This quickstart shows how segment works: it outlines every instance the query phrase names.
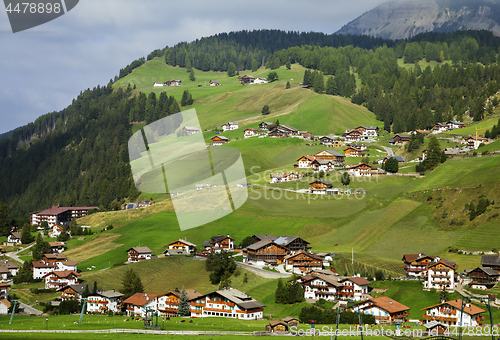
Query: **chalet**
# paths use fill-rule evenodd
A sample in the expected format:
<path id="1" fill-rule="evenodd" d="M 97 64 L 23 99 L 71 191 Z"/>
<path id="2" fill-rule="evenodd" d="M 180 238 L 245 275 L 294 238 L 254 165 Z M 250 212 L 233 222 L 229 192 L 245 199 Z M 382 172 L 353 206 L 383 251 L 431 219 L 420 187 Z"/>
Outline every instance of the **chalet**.
<path id="1" fill-rule="evenodd" d="M 381 324 L 404 323 L 409 316 L 409 312 L 410 308 L 386 296 L 379 296 L 381 297 L 372 298 L 359 303 L 355 309 L 359 309 L 362 313 L 374 316 L 376 324 Z"/>
<path id="2" fill-rule="evenodd" d="M 267 136 L 273 138 L 284 138 L 288 137 L 288 134 L 275 128 L 268 132 Z"/>
<path id="3" fill-rule="evenodd" d="M 323 269 L 323 259 L 313 254 L 311 254 L 301 249 L 289 255 L 285 256 L 284 260 L 285 264 L 285 269 L 290 270 L 295 273 L 306 273 L 312 270 L 319 270 Z"/>
<path id="4" fill-rule="evenodd" d="M 42 261 L 32 261 L 31 266 L 33 274 L 33 279 L 40 279 L 44 277 L 46 275 L 52 272 L 57 270 L 58 268 L 57 264 L 53 263 L 48 264 Z"/>
<path id="5" fill-rule="evenodd" d="M 442 333 L 449 332 L 449 326 L 436 320 L 432 320 L 432 321 L 425 323 L 424 326 L 427 330 L 427 334 L 436 335 L 445 335 Z"/>
<path id="6" fill-rule="evenodd" d="M 127 316 L 145 317 L 146 313 L 146 308 L 157 310 L 157 295 L 152 294 L 140 293 L 136 293 L 123 301 L 126 311 Z"/>
<path id="7" fill-rule="evenodd" d="M 200 133 L 202 131 L 199 128 L 190 126 L 184 126 L 182 130 L 182 131 L 188 135 L 191 135 L 196 133 Z"/>
<path id="8" fill-rule="evenodd" d="M 170 80 L 172 81 L 168 81 L 164 82 L 164 86 L 181 86 L 182 82 L 181 80 Z"/>
<path id="9" fill-rule="evenodd" d="M 9 296 L 8 291 L 11 286 L 10 284 L 2 283 L 0 283 L 0 299 L 9 299 Z"/>
<path id="10" fill-rule="evenodd" d="M 11 303 L 8 300 L 4 299 L 0 299 L 0 315 L 5 315 L 9 314 L 9 308 L 11 307 Z"/>
<path id="11" fill-rule="evenodd" d="M 355 130 L 350 130 L 352 131 L 347 131 L 343 133 L 342 137 L 343 137 L 345 141 L 349 141 L 354 142 L 362 141 L 364 138 L 359 131 Z"/>
<path id="12" fill-rule="evenodd" d="M 300 133 L 303 139 L 306 140 L 314 140 L 314 135 L 313 133 L 308 131 L 305 131 Z"/>
<path id="13" fill-rule="evenodd" d="M 161 316 L 173 317 L 178 316 L 178 309 L 180 298 L 182 293 L 177 290 L 171 290 L 165 294 L 160 295 L 156 298 L 158 310 Z M 189 304 L 193 300 L 197 299 L 203 296 L 202 294 L 193 289 L 187 289 L 185 291 Z"/>
<path id="14" fill-rule="evenodd" d="M 299 130 L 296 129 L 290 126 L 286 125 L 278 124 L 280 125 L 277 125 L 272 129 L 270 133 L 276 131 L 276 132 L 280 132 L 285 136 L 292 136 L 299 135 Z"/>
<path id="15" fill-rule="evenodd" d="M 343 166 L 344 164 L 344 160 L 345 156 L 341 154 L 336 151 L 328 151 L 324 150 L 319 152 L 314 155 L 315 159 L 332 161 L 332 163 L 336 166 Z"/>
<path id="16" fill-rule="evenodd" d="M 155 87 L 163 87 L 164 85 L 164 83 L 160 82 L 156 82 L 152 85 Z"/>
<path id="17" fill-rule="evenodd" d="M 432 262 L 434 262 L 436 258 L 421 253 L 417 254 L 405 254 L 402 259 L 405 265 L 404 268 L 406 272 L 406 277 L 427 277 L 427 265 Z"/>
<path id="18" fill-rule="evenodd" d="M 259 125 L 259 128 L 262 130 L 268 130 L 269 128 L 272 124 L 272 123 L 265 122 L 261 122 Z"/>
<path id="19" fill-rule="evenodd" d="M 445 325 L 454 326 L 473 327 L 478 326 L 479 322 L 482 318 L 480 314 L 486 311 L 470 303 L 459 299 L 444 302 L 428 307 L 422 309 L 425 313 L 422 318 L 428 323 L 434 321 L 438 321 Z M 461 312 L 463 308 L 463 315 Z"/>
<path id="20" fill-rule="evenodd" d="M 191 317 L 222 317 L 247 320 L 254 319 L 263 319 L 263 308 L 266 306 L 244 293 L 236 289 L 230 288 L 210 293 L 190 301 L 191 311 Z"/>
<path id="21" fill-rule="evenodd" d="M 319 138 L 320 143 L 328 147 L 332 147 L 334 143 L 335 140 L 334 139 L 327 136 L 323 136 Z"/>
<path id="22" fill-rule="evenodd" d="M 290 317 L 286 317 L 281 320 L 287 323 L 288 327 L 294 327 L 298 326 L 299 320 L 298 318 Z"/>
<path id="23" fill-rule="evenodd" d="M 147 200 L 149 201 L 138 202 L 137 204 L 137 208 L 141 208 L 148 207 L 154 204 L 155 203 L 154 200 Z"/>
<path id="24" fill-rule="evenodd" d="M 315 171 L 327 171 L 334 170 L 335 168 L 336 163 L 334 160 L 324 159 L 320 159 L 316 158 L 315 160 L 311 162 L 311 168 Z"/>
<path id="25" fill-rule="evenodd" d="M 268 80 L 265 78 L 257 78 L 254 80 L 254 84 L 261 84 L 268 83 Z"/>
<path id="26" fill-rule="evenodd" d="M 271 182 L 272 183 L 277 183 L 293 181 L 302 178 L 302 173 L 283 173 L 279 174 L 270 174 Z"/>
<path id="27" fill-rule="evenodd" d="M 211 139 L 212 141 L 212 145 L 215 146 L 219 146 L 230 142 L 231 141 L 227 138 L 223 136 L 217 135 Z"/>
<path id="28" fill-rule="evenodd" d="M 284 235 L 277 238 L 274 242 L 277 244 L 287 248 L 289 250 L 293 252 L 294 251 L 298 251 L 302 250 L 304 251 L 308 251 L 311 247 L 308 246 L 310 243 L 306 241 L 299 237 L 295 236 Z"/>
<path id="29" fill-rule="evenodd" d="M 445 123 L 447 127 L 448 131 L 454 130 L 455 129 L 464 128 L 466 127 L 464 123 L 456 121 L 449 121 Z"/>
<path id="30" fill-rule="evenodd" d="M 87 312 L 92 313 L 99 313 L 104 314 L 110 312 L 116 313 L 120 311 L 121 301 L 123 294 L 115 291 L 116 290 L 111 290 L 107 291 L 103 291 L 95 295 L 91 295 L 87 297 Z"/>
<path id="31" fill-rule="evenodd" d="M 393 137 L 393 139 L 388 143 L 392 143 L 395 145 L 404 145 L 410 141 L 410 136 L 406 135 L 399 135 L 399 134 Z"/>
<path id="32" fill-rule="evenodd" d="M 63 300 L 76 300 L 80 301 L 84 296 L 87 290 L 89 294 L 93 293 L 93 285 L 85 284 L 74 284 L 72 285 L 68 285 L 63 287 L 58 291 L 62 291 L 60 298 Z M 95 293 L 100 293 L 104 291 L 100 288 L 97 288 L 97 292 Z"/>
<path id="33" fill-rule="evenodd" d="M 168 247 L 163 254 L 166 255 L 183 255 L 194 254 L 196 251 L 196 245 L 192 243 L 182 239 L 178 239 L 178 240 L 173 242 L 168 245 Z"/>
<path id="34" fill-rule="evenodd" d="M 223 131 L 227 131 L 234 130 L 238 129 L 239 126 L 237 122 L 229 122 L 222 125 L 222 127 Z"/>
<path id="35" fill-rule="evenodd" d="M 268 239 L 264 239 L 251 245 L 243 249 L 243 262 L 257 265 L 274 264 L 281 264 L 283 261 L 289 250 L 284 246 Z"/>
<path id="36" fill-rule="evenodd" d="M 77 219 L 88 215 L 89 210 L 98 210 L 98 207 L 63 207 L 53 206 L 52 208 L 41 211 L 31 213 L 31 225 L 41 226 L 42 221 L 46 221 L 50 227 L 56 224 L 65 224 L 70 222 L 73 218 Z"/>
<path id="37" fill-rule="evenodd" d="M 57 241 L 58 242 L 49 242 L 49 246 L 51 247 L 51 252 L 54 254 L 58 253 L 62 253 L 67 247 L 65 242 L 61 242 Z"/>
<path id="38" fill-rule="evenodd" d="M 56 264 L 56 266 L 58 262 L 66 261 L 67 259 L 66 255 L 57 253 L 58 254 L 44 254 L 43 257 L 43 262 L 47 264 Z"/>
<path id="39" fill-rule="evenodd" d="M 353 147 L 349 147 L 345 149 L 344 148 L 345 157 L 363 157 L 366 155 L 361 150 Z"/>
<path id="40" fill-rule="evenodd" d="M 289 328 L 288 324 L 286 322 L 279 320 L 274 320 L 276 321 L 271 321 L 267 326 L 266 324 L 265 330 L 268 332 L 287 332 Z"/>
<path id="41" fill-rule="evenodd" d="M 347 168 L 348 173 L 350 176 L 359 177 L 367 177 L 372 176 L 372 171 L 370 170 L 374 169 L 369 165 L 365 163 L 358 163 L 360 164 L 350 166 Z"/>
<path id="42" fill-rule="evenodd" d="M 228 251 L 230 252 L 234 250 L 234 239 L 230 237 L 230 235 L 224 236 L 226 235 L 217 235 L 219 236 L 215 236 L 211 237 L 210 241 L 211 247 L 212 252 L 218 253 L 222 251 Z"/>
<path id="43" fill-rule="evenodd" d="M 57 224 L 53 224 L 55 225 L 51 226 L 50 230 L 48 234 L 48 236 L 52 238 L 56 238 L 60 235 L 65 231 L 65 228 Z"/>
<path id="44" fill-rule="evenodd" d="M 500 256 L 496 255 L 483 255 L 481 258 L 481 267 L 487 267 L 492 269 L 500 273 Z"/>
<path id="45" fill-rule="evenodd" d="M 298 163 L 298 168 L 309 168 L 311 167 L 311 163 L 316 159 L 315 156 L 311 156 L 308 155 L 300 157 L 297 161 Z"/>
<path id="46" fill-rule="evenodd" d="M 65 286 L 70 285 L 78 284 L 79 282 L 78 277 L 81 275 L 76 272 L 71 270 L 69 271 L 53 271 L 49 273 L 44 275 L 43 278 L 45 282 L 45 289 L 59 289 Z"/>
<path id="47" fill-rule="evenodd" d="M 148 260 L 152 258 L 152 254 L 153 252 L 150 248 L 146 247 L 133 247 L 125 251 L 129 254 L 128 255 L 127 263 L 138 262 L 144 260 Z"/>
<path id="48" fill-rule="evenodd" d="M 432 134 L 437 134 L 443 132 L 448 131 L 448 126 L 444 123 L 437 123 L 433 126 L 432 130 Z"/>
<path id="49" fill-rule="evenodd" d="M 354 131 L 358 131 L 361 135 L 367 139 L 371 137 L 377 137 L 378 135 L 379 128 L 377 127 L 372 127 L 360 126 L 356 128 L 355 127 Z"/>
<path id="50" fill-rule="evenodd" d="M 19 266 L 16 262 L 8 260 L 0 260 L 0 276 L 1 280 L 7 280 L 15 276 L 17 276 L 19 270 Z"/>
<path id="51" fill-rule="evenodd" d="M 253 84 L 255 81 L 255 77 L 254 77 L 250 75 L 246 75 L 238 77 L 238 79 L 243 85 L 248 84 Z"/>
<path id="52" fill-rule="evenodd" d="M 210 86 L 219 86 L 222 85 L 218 82 L 220 81 L 214 80 L 210 80 L 209 82 Z"/>
<path id="53" fill-rule="evenodd" d="M 437 290 L 455 291 L 455 272 L 458 267 L 455 262 L 446 261 L 446 260 L 439 259 L 438 261 L 429 263 L 427 266 L 427 276 L 424 282 L 424 289 L 429 290 L 433 288 Z"/>
<path id="54" fill-rule="evenodd" d="M 489 142 L 488 138 L 483 137 L 479 136 L 478 137 L 474 136 L 470 136 L 469 138 L 465 139 L 465 143 L 469 149 L 478 149 L 481 144 L 488 144 Z"/>
<path id="55" fill-rule="evenodd" d="M 253 235 L 252 237 L 254 238 L 255 242 L 258 242 L 264 240 L 268 240 L 273 241 L 277 239 L 277 237 L 271 234 L 267 234 L 263 235 Z"/>
<path id="56" fill-rule="evenodd" d="M 244 138 L 248 138 L 250 137 L 257 136 L 259 135 L 259 131 L 255 129 L 251 128 L 244 130 Z"/>
<path id="57" fill-rule="evenodd" d="M 329 183 L 324 181 L 319 180 L 312 183 L 310 183 L 310 193 L 313 194 L 323 194 L 321 195 L 328 194 L 332 194 L 333 186 L 333 185 Z"/>
<path id="58" fill-rule="evenodd" d="M 356 301 L 361 301 L 364 294 L 368 294 L 368 286 L 371 282 L 361 277 L 353 277 L 347 278 L 338 281 L 343 284 L 342 290 L 338 293 L 339 299 L 346 300 L 350 299 Z"/>
<path id="59" fill-rule="evenodd" d="M 491 268 L 487 267 L 478 267 L 474 269 L 467 271 L 467 275 L 472 281 L 470 285 L 472 289 L 479 289 L 483 290 L 490 289 L 497 283 L 500 277 L 500 273 Z"/>
<path id="60" fill-rule="evenodd" d="M 8 237 L 7 241 L 4 245 L 13 246 L 22 244 L 21 240 L 22 234 L 21 232 L 12 232 Z"/>

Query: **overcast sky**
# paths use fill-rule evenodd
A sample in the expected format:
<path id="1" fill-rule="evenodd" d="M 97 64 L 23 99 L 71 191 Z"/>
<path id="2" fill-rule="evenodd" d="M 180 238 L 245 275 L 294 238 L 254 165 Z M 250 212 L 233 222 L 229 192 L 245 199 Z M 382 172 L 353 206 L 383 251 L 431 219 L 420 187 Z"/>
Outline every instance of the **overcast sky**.
<path id="1" fill-rule="evenodd" d="M 365 12 L 384 2 L 386 0 L 267 0 L 241 1 L 204 0 L 80 0 L 79 4 L 67 14 L 48 23 L 22 32 L 12 33 L 6 11 L 0 9 L 0 133 L 6 132 L 33 121 L 41 115 L 67 107 L 80 91 L 100 85 L 105 85 L 124 67 L 137 58 L 146 56 L 155 49 L 223 32 L 258 29 L 275 29 L 299 31 L 333 33 Z"/>

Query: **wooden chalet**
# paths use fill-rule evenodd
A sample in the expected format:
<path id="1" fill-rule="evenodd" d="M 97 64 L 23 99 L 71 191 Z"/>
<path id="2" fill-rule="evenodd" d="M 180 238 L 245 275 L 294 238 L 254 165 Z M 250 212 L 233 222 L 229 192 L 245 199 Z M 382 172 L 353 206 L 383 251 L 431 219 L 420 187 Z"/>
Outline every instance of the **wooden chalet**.
<path id="1" fill-rule="evenodd" d="M 314 138 L 314 134 L 310 132 L 306 131 L 307 132 L 302 133 L 302 136 L 304 140 L 313 140 Z"/>
<path id="2" fill-rule="evenodd" d="M 289 255 L 285 256 L 285 269 L 290 270 L 294 272 L 306 273 L 312 270 L 319 270 L 323 269 L 323 259 L 320 257 L 309 253 L 301 249 L 301 250 L 295 252 Z"/>
<path id="3" fill-rule="evenodd" d="M 352 131 L 347 131 L 343 133 L 343 138 L 347 141 L 362 141 L 363 139 L 363 138 L 360 132 L 355 130 L 350 130 Z"/>
<path id="4" fill-rule="evenodd" d="M 420 130 L 416 129 L 418 130 L 413 130 L 408 133 L 411 135 L 425 134 L 429 134 L 431 132 L 428 130 Z"/>
<path id="5" fill-rule="evenodd" d="M 487 267 L 478 267 L 474 269 L 467 271 L 467 275 L 472 281 L 470 284 L 471 288 L 476 289 L 481 289 L 483 290 L 490 289 L 498 283 L 500 277 L 500 273 L 491 268 Z"/>
<path id="6" fill-rule="evenodd" d="M 347 278 L 338 281 L 343 284 L 342 290 L 338 294 L 340 299 L 348 300 L 349 299 L 357 301 L 362 301 L 363 295 L 368 293 L 368 286 L 371 282 L 361 277 L 353 277 Z"/>
<path id="7" fill-rule="evenodd" d="M 427 277 L 424 283 L 424 289 L 431 289 L 453 291 L 455 290 L 455 273 L 458 267 L 455 262 L 439 259 L 438 261 L 432 262 L 427 265 Z"/>
<path id="8" fill-rule="evenodd" d="M 239 125 L 237 122 L 229 122 L 227 123 L 226 123 L 221 126 L 224 132 L 225 131 L 234 130 L 238 129 Z"/>
<path id="9" fill-rule="evenodd" d="M 268 239 L 263 240 L 255 243 L 243 249 L 243 256 L 244 262 L 260 265 L 271 264 L 279 264 L 283 263 L 284 259 L 287 254 L 289 250 L 284 246 Z"/>
<path id="10" fill-rule="evenodd" d="M 298 168 L 309 168 L 311 167 L 311 163 L 316 159 L 315 156 L 311 156 L 308 155 L 300 157 L 297 161 L 298 163 Z"/>
<path id="11" fill-rule="evenodd" d="M 43 262 L 46 264 L 57 264 L 58 262 L 62 262 L 67 260 L 67 259 L 66 255 L 58 253 L 54 254 L 44 254 L 43 257 Z"/>
<path id="12" fill-rule="evenodd" d="M 259 131 L 255 129 L 251 128 L 249 128 L 244 130 L 244 138 L 247 138 L 259 135 Z"/>
<path id="13" fill-rule="evenodd" d="M 360 164 L 349 166 L 348 171 L 349 175 L 356 177 L 367 177 L 372 176 L 372 166 L 369 165 L 365 163 L 358 163 Z"/>
<path id="14" fill-rule="evenodd" d="M 57 241 L 58 242 L 49 242 L 49 246 L 51 247 L 51 252 L 54 254 L 62 253 L 63 251 L 67 249 L 66 244 L 65 242 L 61 242 Z"/>
<path id="15" fill-rule="evenodd" d="M 217 135 L 218 136 L 214 136 L 211 140 L 212 140 L 212 144 L 213 146 L 217 146 L 225 144 L 230 142 L 231 141 L 227 138 L 223 136 Z"/>
<path id="16" fill-rule="evenodd" d="M 399 134 L 395 136 L 394 135 L 393 140 L 392 140 L 388 143 L 392 143 L 391 142 L 395 145 L 403 145 L 409 142 L 410 140 L 410 136 L 401 134 L 400 136 Z"/>
<path id="17" fill-rule="evenodd" d="M 185 134 L 189 135 L 197 133 L 199 133 L 202 131 L 199 128 L 190 126 L 185 126 L 184 128 L 183 126 L 182 132 L 183 130 Z"/>
<path id="18" fill-rule="evenodd" d="M 465 140 L 465 144 L 466 144 L 468 148 L 473 149 L 477 149 L 482 144 L 488 144 L 489 142 L 488 138 L 486 138 L 481 136 L 475 137 L 477 136 L 471 136 Z"/>
<path id="19" fill-rule="evenodd" d="M 259 125 L 259 129 L 264 130 L 268 130 L 269 128 L 272 124 L 272 123 L 265 122 L 261 122 Z"/>
<path id="20" fill-rule="evenodd" d="M 136 293 L 123 301 L 125 308 L 127 316 L 133 316 L 144 317 L 146 314 L 146 308 L 155 309 L 157 301 L 157 295 L 153 294 L 140 293 Z"/>
<path id="21" fill-rule="evenodd" d="M 215 80 L 210 80 L 209 83 L 210 85 L 208 86 L 219 86 L 222 85 L 218 82 L 220 81 Z"/>
<path id="22" fill-rule="evenodd" d="M 192 243 L 182 239 L 178 239 L 178 240 L 173 242 L 169 244 L 167 249 L 165 250 L 163 254 L 166 255 L 179 255 L 194 254 L 196 251 L 196 245 Z"/>
<path id="23" fill-rule="evenodd" d="M 331 160 L 335 162 L 340 165 L 342 165 L 344 161 L 345 156 L 335 151 L 328 151 L 324 150 L 319 152 L 314 155 L 315 159 L 318 159 Z"/>
<path id="24" fill-rule="evenodd" d="M 421 309 L 425 313 L 422 318 L 428 323 L 433 321 L 437 321 L 450 326 L 454 326 L 461 325 L 465 327 L 476 327 L 482 319 L 480 314 L 486 311 L 474 305 L 460 299 L 453 300 L 444 302 Z M 463 315 L 460 314 L 463 309 Z"/>
<path id="25" fill-rule="evenodd" d="M 255 81 L 255 77 L 254 77 L 250 75 L 246 75 L 238 77 L 238 79 L 243 85 L 248 84 L 253 84 Z"/>
<path id="26" fill-rule="evenodd" d="M 289 135 L 288 134 L 275 128 L 268 133 L 269 138 L 270 137 L 275 138 L 285 138 Z"/>
<path id="27" fill-rule="evenodd" d="M 286 317 L 281 320 L 287 323 L 288 327 L 294 327 L 298 326 L 299 320 L 298 318 L 292 317 Z"/>
<path id="28" fill-rule="evenodd" d="M 148 247 L 133 247 L 125 251 L 128 253 L 128 257 L 127 262 L 131 263 L 132 262 L 138 262 L 144 260 L 148 260 L 152 258 L 152 255 L 153 251 Z"/>
<path id="29" fill-rule="evenodd" d="M 270 174 L 271 182 L 272 183 L 276 183 L 287 182 L 291 181 L 298 180 L 301 178 L 302 178 L 302 173 L 278 173 L 276 174 Z"/>
<path id="30" fill-rule="evenodd" d="M 357 304 L 357 309 L 361 310 L 364 314 L 373 315 L 375 319 L 376 324 L 381 324 L 404 323 L 409 316 L 409 312 L 410 308 L 386 296 L 382 296 L 380 297 L 372 298 L 364 301 Z"/>
<path id="31" fill-rule="evenodd" d="M 334 140 L 334 139 L 327 136 L 324 136 L 319 138 L 320 143 L 326 146 L 331 147 L 333 146 Z"/>
<path id="32" fill-rule="evenodd" d="M 287 332 L 289 327 L 287 323 L 283 321 L 279 320 L 274 320 L 276 321 L 271 321 L 265 328 L 267 332 Z"/>
<path id="33" fill-rule="evenodd" d="M 327 171 L 334 170 L 335 168 L 335 162 L 334 160 L 324 159 L 315 159 L 315 160 L 311 162 L 311 166 L 309 167 L 315 171 Z"/>
<path id="34" fill-rule="evenodd" d="M 223 251 L 233 251 L 234 247 L 234 239 L 229 236 L 231 235 L 217 235 L 219 236 L 214 236 L 210 239 L 211 251 L 217 253 Z"/>
<path id="35" fill-rule="evenodd" d="M 97 313 L 104 314 L 110 312 L 110 311 L 114 313 L 120 312 L 121 305 L 124 294 L 117 292 L 114 290 L 109 290 L 96 293 L 87 297 L 87 313 Z"/>
<path id="36" fill-rule="evenodd" d="M 263 319 L 263 308 L 266 306 L 245 293 L 233 288 L 229 288 L 210 293 L 194 299 L 190 301 L 191 311 L 191 317 L 222 317 L 248 320 Z"/>
<path id="37" fill-rule="evenodd" d="M 59 289 L 65 286 L 70 285 L 78 284 L 79 282 L 78 277 L 81 275 L 74 271 L 71 270 L 67 271 L 53 271 L 43 276 L 45 283 L 45 289 Z"/>
<path id="38" fill-rule="evenodd" d="M 22 244 L 21 240 L 22 234 L 21 232 L 12 232 L 8 237 L 7 241 L 3 243 L 8 246 L 13 246 Z"/>
<path id="39" fill-rule="evenodd" d="M 159 312 L 161 317 L 174 317 L 178 315 L 178 307 L 181 293 L 177 290 L 169 290 L 166 294 L 160 295 L 156 297 L 157 301 L 157 308 Z"/>
<path id="40" fill-rule="evenodd" d="M 323 299 L 329 301 L 335 301 L 338 299 L 338 295 L 342 290 L 344 285 L 338 281 L 337 277 L 330 275 L 318 275 L 314 274 L 312 275 L 306 275 L 301 277 L 298 281 L 302 286 L 304 290 L 304 297 L 307 299 L 311 299 L 316 300 Z"/>
<path id="41" fill-rule="evenodd" d="M 293 252 L 296 252 L 301 250 L 307 252 L 307 251 L 312 248 L 308 246 L 310 243 L 299 237 L 295 236 L 284 235 L 277 238 L 274 242 L 277 244 L 287 248 L 289 250 Z"/>
<path id="42" fill-rule="evenodd" d="M 427 268 L 428 264 L 435 261 L 435 257 L 429 256 L 420 252 L 419 254 L 405 254 L 402 259 L 404 263 L 404 268 L 406 272 L 406 277 L 425 277 L 427 273 Z"/>
<path id="43" fill-rule="evenodd" d="M 68 285 L 61 288 L 60 291 L 62 292 L 60 298 L 63 300 L 81 300 L 84 295 L 86 290 L 91 294 L 93 293 L 93 285 L 85 284 L 76 284 L 72 285 Z M 104 289 L 98 288 L 96 293 L 100 293 L 104 291 L 102 290 Z"/>
<path id="44" fill-rule="evenodd" d="M 486 267 L 491 268 L 496 271 L 500 273 L 500 256 L 496 255 L 483 255 L 481 258 L 481 267 Z"/>
<path id="45" fill-rule="evenodd" d="M 329 183 L 324 181 L 319 180 L 311 183 L 310 184 L 310 193 L 313 194 L 328 194 L 329 190 L 333 188 L 333 185 Z"/>
<path id="46" fill-rule="evenodd" d="M 363 157 L 366 155 L 362 151 L 356 148 L 352 147 L 349 146 L 349 147 L 343 150 L 345 154 L 345 157 Z"/>

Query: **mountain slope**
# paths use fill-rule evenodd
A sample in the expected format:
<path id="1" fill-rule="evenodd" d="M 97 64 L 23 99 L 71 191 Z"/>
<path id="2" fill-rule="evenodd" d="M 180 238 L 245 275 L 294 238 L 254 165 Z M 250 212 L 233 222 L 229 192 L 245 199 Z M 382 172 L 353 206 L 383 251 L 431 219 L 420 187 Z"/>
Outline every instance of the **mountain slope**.
<path id="1" fill-rule="evenodd" d="M 340 29 L 337 33 L 341 34 L 366 35 L 388 39 L 403 39 L 410 38 L 420 33 L 429 32 L 451 32 L 457 30 L 486 30 L 491 31 L 496 35 L 500 35 L 500 2 L 496 0 L 460 0 L 456 1 L 446 0 L 424 0 L 420 1 L 400 0 L 393 0 L 382 4 L 360 16 Z"/>

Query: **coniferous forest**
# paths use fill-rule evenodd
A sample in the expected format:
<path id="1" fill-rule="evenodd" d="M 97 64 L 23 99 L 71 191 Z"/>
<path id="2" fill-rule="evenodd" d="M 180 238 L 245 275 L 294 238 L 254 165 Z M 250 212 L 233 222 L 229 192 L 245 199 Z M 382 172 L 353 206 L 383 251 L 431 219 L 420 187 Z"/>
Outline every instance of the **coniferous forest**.
<path id="1" fill-rule="evenodd" d="M 384 129 L 396 133 L 409 130 L 430 128 L 437 122 L 452 119 L 461 120 L 468 117 L 476 121 L 480 120 L 499 103 L 491 97 L 500 90 L 499 38 L 486 31 L 462 31 L 449 34 L 439 33 L 421 34 L 409 40 L 392 41 L 364 36 L 349 36 L 264 30 L 225 33 L 153 51 L 145 58 L 139 58 L 121 70 L 114 80 L 125 76 L 154 57 L 163 57 L 167 65 L 225 72 L 233 63 L 237 71 L 256 70 L 260 67 L 275 69 L 282 66 L 297 63 L 307 68 L 303 83 L 310 86 L 319 94 L 347 96 L 353 103 L 365 106 L 384 124 Z M 109 85 L 83 91 L 66 109 L 41 116 L 36 121 L 3 136 L 0 140 L 0 201 L 8 203 L 12 217 L 26 217 L 29 212 L 59 204 L 60 206 L 95 205 L 107 209 L 117 209 L 125 199 L 135 199 L 139 194 L 132 180 L 128 157 L 127 142 L 135 122 L 149 123 L 180 110 L 177 101 L 163 93 L 159 95 L 139 93 L 131 88 L 113 89 L 111 80 Z M 418 62 L 423 58 L 437 66 L 422 69 Z"/>

